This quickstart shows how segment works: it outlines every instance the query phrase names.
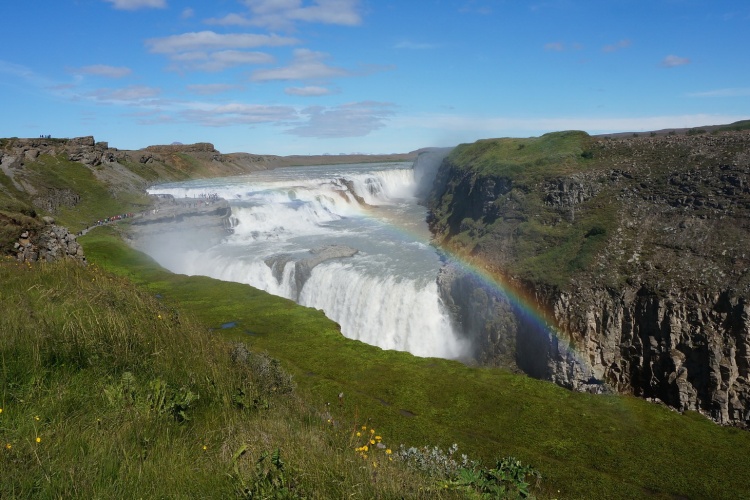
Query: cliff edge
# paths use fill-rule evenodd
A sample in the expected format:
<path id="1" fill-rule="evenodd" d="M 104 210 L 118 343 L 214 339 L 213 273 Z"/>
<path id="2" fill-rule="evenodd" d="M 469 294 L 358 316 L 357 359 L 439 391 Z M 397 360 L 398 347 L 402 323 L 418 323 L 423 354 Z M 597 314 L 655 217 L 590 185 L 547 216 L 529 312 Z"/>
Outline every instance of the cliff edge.
<path id="1" fill-rule="evenodd" d="M 495 139 L 459 146 L 443 161 L 430 197 L 431 227 L 437 241 L 464 260 L 493 274 L 505 287 L 492 287 L 461 266 L 447 264 L 439 279 L 442 297 L 475 345 L 475 358 L 485 364 L 507 366 L 576 390 L 626 393 L 659 400 L 679 410 L 696 410 L 723 424 L 748 425 L 750 421 L 750 185 L 750 130 L 727 130 L 621 137 L 592 137 L 582 132 L 562 132 L 529 139 Z"/>

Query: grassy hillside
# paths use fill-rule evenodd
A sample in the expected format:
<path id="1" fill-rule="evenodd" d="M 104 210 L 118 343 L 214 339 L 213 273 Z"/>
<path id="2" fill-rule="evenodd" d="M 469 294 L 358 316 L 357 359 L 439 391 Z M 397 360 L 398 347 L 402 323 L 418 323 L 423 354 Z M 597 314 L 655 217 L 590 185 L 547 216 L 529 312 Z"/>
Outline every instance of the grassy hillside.
<path id="1" fill-rule="evenodd" d="M 293 376 L 300 394 L 312 407 L 325 408 L 328 401 L 336 418 L 375 426 L 393 447 L 397 444 L 446 446 L 457 442 L 461 451 L 486 461 L 498 456 L 513 455 L 538 468 L 544 476 L 540 496 L 570 498 L 617 498 L 654 497 L 727 498 L 750 494 L 750 472 L 735 458 L 750 451 L 750 434 L 734 429 L 722 428 L 697 415 L 680 415 L 636 398 L 589 395 L 569 392 L 552 384 L 498 370 L 471 368 L 446 360 L 416 358 L 405 353 L 386 351 L 341 337 L 336 326 L 320 313 L 240 284 L 218 282 L 209 278 L 174 275 L 157 268 L 149 259 L 125 247 L 115 236 L 99 232 L 83 239 L 90 258 L 104 268 L 127 277 L 162 298 L 161 304 L 191 313 L 200 322 L 215 329 L 216 335 L 245 342 L 255 351 L 269 351 Z M 343 405 L 339 408 L 337 394 L 344 392 Z"/>

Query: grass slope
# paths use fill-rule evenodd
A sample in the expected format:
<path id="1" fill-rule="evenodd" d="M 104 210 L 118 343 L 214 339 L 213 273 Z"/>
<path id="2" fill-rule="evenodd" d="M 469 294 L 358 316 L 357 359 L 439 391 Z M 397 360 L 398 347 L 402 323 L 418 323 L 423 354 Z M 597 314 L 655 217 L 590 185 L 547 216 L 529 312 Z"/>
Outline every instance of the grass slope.
<path id="1" fill-rule="evenodd" d="M 341 337 L 335 324 L 319 313 L 243 285 L 221 282 L 207 278 L 173 275 L 159 268 L 148 258 L 124 246 L 110 230 L 98 230 L 82 239 L 90 260 L 147 288 L 149 292 L 163 297 L 163 304 L 191 313 L 199 322 L 217 329 L 215 335 L 244 341 L 254 350 L 266 350 L 294 375 L 299 391 L 311 406 L 324 407 L 326 402 L 336 403 L 338 393 L 344 392 L 344 407 L 336 410 L 342 418 L 368 422 L 388 436 L 390 443 L 447 445 L 455 441 L 461 450 L 481 459 L 512 454 L 540 469 L 545 478 L 543 496 L 570 498 L 634 498 L 648 496 L 660 498 L 736 498 L 750 495 L 750 472 L 738 458 L 750 453 L 750 433 L 719 427 L 698 415 L 680 415 L 636 398 L 577 394 L 548 383 L 494 369 L 476 369 L 446 360 L 416 358 L 405 353 L 386 351 Z M 232 322 L 232 328 L 220 328 Z"/>
<path id="2" fill-rule="evenodd" d="M 69 262 L 25 266 L 7 258 L 0 262 L 0 447 L 0 498 L 345 498 L 393 498 L 403 495 L 416 498 L 457 498 L 461 490 L 442 491 L 443 484 L 423 474 L 398 466 L 382 449 L 364 459 L 353 450 L 363 442 L 354 434 L 354 422 L 331 421 L 297 396 L 289 376 L 269 356 L 240 349 L 172 307 L 134 286 L 130 281 L 89 265 L 87 269 Z M 279 449 L 281 462 L 273 455 Z"/>

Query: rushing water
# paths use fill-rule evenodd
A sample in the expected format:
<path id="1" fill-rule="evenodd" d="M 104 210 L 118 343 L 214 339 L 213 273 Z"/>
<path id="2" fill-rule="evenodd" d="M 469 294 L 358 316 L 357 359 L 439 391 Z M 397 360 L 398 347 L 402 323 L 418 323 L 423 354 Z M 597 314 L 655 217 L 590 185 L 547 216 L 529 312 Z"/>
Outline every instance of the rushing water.
<path id="1" fill-rule="evenodd" d="M 192 181 L 154 186 L 148 192 L 171 194 L 176 198 L 216 194 L 230 201 L 234 233 L 215 246 L 203 251 L 189 250 L 152 255 L 160 264 L 174 272 L 191 275 L 204 275 L 224 280 L 245 283 L 323 311 L 340 325 L 345 336 L 387 349 L 405 350 L 420 356 L 459 358 L 465 353 L 464 343 L 455 333 L 447 312 L 443 310 L 438 294 L 436 278 L 440 264 L 437 252 L 428 244 L 429 233 L 425 220 L 426 212 L 415 197 L 420 187 L 410 163 L 379 163 L 348 165 L 284 168 L 238 177 Z"/>

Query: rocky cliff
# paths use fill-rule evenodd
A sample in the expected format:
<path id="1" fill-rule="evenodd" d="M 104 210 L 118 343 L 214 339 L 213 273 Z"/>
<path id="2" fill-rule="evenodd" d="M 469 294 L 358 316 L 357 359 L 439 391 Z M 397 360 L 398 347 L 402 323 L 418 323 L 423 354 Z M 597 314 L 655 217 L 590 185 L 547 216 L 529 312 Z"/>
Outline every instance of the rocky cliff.
<path id="1" fill-rule="evenodd" d="M 493 274 L 505 287 L 492 286 L 458 264 L 447 264 L 439 280 L 444 300 L 476 347 L 476 358 L 483 363 L 503 365 L 579 390 L 614 391 L 657 399 L 679 410 L 696 410 L 723 424 L 750 424 L 750 250 L 750 132 L 725 131 L 720 133 L 616 138 L 590 137 L 582 133 L 549 134 L 540 138 L 494 140 L 459 146 L 442 164 L 430 197 L 431 227 L 438 241 L 464 260 Z"/>

